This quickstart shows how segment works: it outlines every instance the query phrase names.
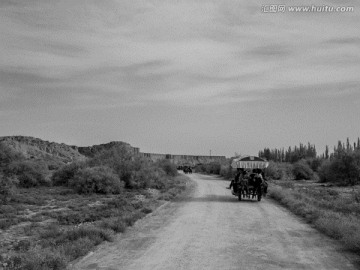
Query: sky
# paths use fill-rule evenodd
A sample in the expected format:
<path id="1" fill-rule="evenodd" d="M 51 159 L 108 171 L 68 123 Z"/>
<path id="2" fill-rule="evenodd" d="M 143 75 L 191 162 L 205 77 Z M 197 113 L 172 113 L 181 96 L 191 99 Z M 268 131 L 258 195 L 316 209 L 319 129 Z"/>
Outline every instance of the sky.
<path id="1" fill-rule="evenodd" d="M 224 155 L 231 158 L 235 153 L 255 155 L 264 148 L 286 148 L 308 142 L 316 145 L 318 153 L 323 153 L 326 144 L 331 148 L 340 140 L 356 141 L 360 134 L 360 3 L 356 0 L 301 0 L 274 1 L 278 4 L 319 6 L 354 7 L 353 12 L 263 12 L 267 5 L 274 4 L 272 0 L 253 1 L 237 0 L 101 0 L 0 0 L 0 136 L 23 135 L 71 145 L 86 146 L 114 141 L 123 141 L 140 148 L 141 152 L 201 155 Z"/>

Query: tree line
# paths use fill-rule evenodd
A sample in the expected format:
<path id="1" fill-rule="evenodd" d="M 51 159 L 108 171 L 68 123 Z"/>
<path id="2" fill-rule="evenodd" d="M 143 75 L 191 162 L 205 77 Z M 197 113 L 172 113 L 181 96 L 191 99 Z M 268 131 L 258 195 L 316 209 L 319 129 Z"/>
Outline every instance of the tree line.
<path id="1" fill-rule="evenodd" d="M 284 147 L 280 149 L 275 148 L 273 149 L 265 148 L 259 152 L 259 156 L 270 161 L 269 172 L 271 178 L 278 179 L 288 178 L 301 179 L 318 179 L 322 182 L 331 182 L 348 185 L 354 185 L 360 182 L 360 138 L 355 142 L 351 143 L 348 137 L 344 143 L 340 139 L 334 147 L 331 153 L 327 144 L 325 150 L 321 155 L 317 155 L 316 146 L 310 143 L 304 144 L 300 143 L 299 146 L 289 147 L 286 151 Z"/>
<path id="2" fill-rule="evenodd" d="M 264 148 L 265 149 L 261 151 L 260 150 L 258 156 L 275 162 L 287 162 L 294 163 L 302 159 L 315 158 L 317 157 L 317 153 L 315 145 L 310 144 L 310 142 L 306 145 L 300 143 L 299 147 L 297 146 L 293 147 L 293 148 L 289 146 L 290 147 L 286 150 L 283 148 L 279 149 L 275 148 L 274 149 Z"/>
<path id="3" fill-rule="evenodd" d="M 278 148 L 271 149 L 269 148 L 265 148 L 258 153 L 259 157 L 265 158 L 270 161 L 279 162 L 287 162 L 294 163 L 302 159 L 311 159 L 315 158 L 324 159 L 329 159 L 331 160 L 339 157 L 345 153 L 350 154 L 360 150 L 360 136 L 356 142 L 350 143 L 349 137 L 346 140 L 346 142 L 338 141 L 337 145 L 334 145 L 332 154 L 330 152 L 329 147 L 330 146 L 326 145 L 325 150 L 321 155 L 317 155 L 317 151 L 315 146 L 309 142 L 305 145 L 301 143 L 297 146 L 291 147 L 290 145 L 286 151 L 285 148 L 276 149 Z"/>

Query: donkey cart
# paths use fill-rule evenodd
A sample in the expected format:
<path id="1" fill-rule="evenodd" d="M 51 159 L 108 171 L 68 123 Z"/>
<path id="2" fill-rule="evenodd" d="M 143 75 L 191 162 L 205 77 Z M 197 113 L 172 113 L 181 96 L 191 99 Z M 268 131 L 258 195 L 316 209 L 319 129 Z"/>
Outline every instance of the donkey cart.
<path id="1" fill-rule="evenodd" d="M 261 201 L 262 195 L 267 193 L 267 184 L 265 180 L 264 181 L 263 171 L 269 164 L 266 160 L 258 157 L 252 156 L 243 156 L 233 160 L 231 165 L 233 169 L 237 169 L 237 174 L 234 181 L 232 185 L 233 186 L 232 195 L 237 196 L 239 201 L 243 199 L 252 199 L 257 198 L 257 201 Z"/>

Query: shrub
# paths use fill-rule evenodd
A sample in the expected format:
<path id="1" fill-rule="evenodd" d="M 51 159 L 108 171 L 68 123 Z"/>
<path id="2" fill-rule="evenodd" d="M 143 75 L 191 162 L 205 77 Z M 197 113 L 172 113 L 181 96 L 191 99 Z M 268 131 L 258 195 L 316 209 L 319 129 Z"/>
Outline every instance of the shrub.
<path id="1" fill-rule="evenodd" d="M 39 270 L 60 270 L 66 268 L 67 258 L 61 255 L 59 251 L 48 249 L 43 249 L 37 246 L 27 252 L 12 256 L 6 262 L 7 266 L 6 269 L 16 269 Z"/>
<path id="2" fill-rule="evenodd" d="M 18 182 L 18 181 L 16 178 L 2 175 L 0 173 L 0 202 L 1 200 L 3 204 L 6 204 L 12 198 L 16 191 L 16 185 Z"/>
<path id="3" fill-rule="evenodd" d="M 85 163 L 79 162 L 75 162 L 68 165 L 66 165 L 62 167 L 56 171 L 54 173 L 52 176 L 52 181 L 54 185 L 59 186 L 68 186 L 69 184 L 69 180 L 72 179 L 79 170 L 85 167 Z"/>
<path id="4" fill-rule="evenodd" d="M 357 151 L 353 153 L 347 153 L 345 152 L 331 160 L 325 160 L 322 164 L 319 169 L 319 176 L 321 182 L 335 182 L 340 183 L 346 185 L 354 185 L 358 183 L 360 179 L 360 151 Z"/>
<path id="5" fill-rule="evenodd" d="M 98 166 L 96 167 L 80 169 L 75 175 L 69 182 L 70 187 L 71 187 L 79 193 L 86 193 L 84 194 L 97 193 L 108 194 L 110 193 L 117 194 L 121 192 L 123 186 L 119 179 L 118 175 L 114 174 L 112 170 L 108 167 L 104 166 Z"/>
<path id="6" fill-rule="evenodd" d="M 120 145 L 107 150 L 104 150 L 96 154 L 89 162 L 89 166 L 107 166 L 111 168 L 120 178 L 125 184 L 125 188 L 132 188 L 132 176 L 134 171 L 139 169 L 144 166 L 144 163 L 148 163 L 146 160 L 139 157 L 134 157 L 133 153 L 129 147 L 125 145 Z"/>
<path id="7" fill-rule="evenodd" d="M 318 174 L 320 179 L 320 182 L 334 182 L 335 179 L 333 173 L 332 175 L 330 167 L 331 163 L 330 160 L 324 160 L 321 164 L 318 170 Z"/>
<path id="8" fill-rule="evenodd" d="M 88 237 L 83 237 L 73 241 L 64 243 L 60 247 L 60 249 L 65 256 L 69 258 L 69 260 L 73 260 L 77 258 L 85 255 L 92 249 L 94 245 L 100 241 L 98 237 L 94 237 L 97 239 L 91 239 Z"/>
<path id="9" fill-rule="evenodd" d="M 7 218 L 5 219 L 0 219 L 0 229 L 5 230 L 12 226 L 13 225 L 17 224 L 18 222 L 18 220 L 16 220 Z"/>
<path id="10" fill-rule="evenodd" d="M 14 246 L 14 250 L 19 251 L 20 251 L 24 252 L 29 250 L 31 245 L 31 242 L 30 241 L 25 239 L 26 240 L 21 240 L 17 243 Z"/>
<path id="11" fill-rule="evenodd" d="M 163 170 L 155 166 L 151 166 L 153 167 L 144 167 L 137 171 L 133 172 L 131 180 L 129 186 L 133 188 L 142 188 L 140 189 L 151 188 L 162 189 L 166 188 L 167 185 L 166 174 Z"/>
<path id="12" fill-rule="evenodd" d="M 88 238 L 93 241 L 95 245 L 99 244 L 103 241 L 111 241 L 113 240 L 112 233 L 108 230 L 90 226 L 86 227 L 84 227 L 86 226 L 67 231 L 63 233 L 60 237 L 56 239 L 56 245 L 64 244 L 65 243 L 70 241 L 75 241 L 82 238 Z"/>
<path id="13" fill-rule="evenodd" d="M 270 178 L 275 180 L 279 180 L 281 179 L 283 174 L 279 165 L 276 163 L 270 160 L 268 168 L 266 168 L 266 176 Z"/>
<path id="14" fill-rule="evenodd" d="M 221 166 L 221 164 L 217 162 L 211 162 L 208 166 L 208 173 L 213 174 L 220 174 Z"/>
<path id="15" fill-rule="evenodd" d="M 38 163 L 31 161 L 14 161 L 7 167 L 6 172 L 7 175 L 12 175 L 16 176 L 19 181 L 19 186 L 26 188 L 34 187 L 42 185 L 49 185 L 50 183 L 44 177 L 46 169 L 42 163 Z"/>
<path id="16" fill-rule="evenodd" d="M 126 229 L 126 225 L 123 219 L 119 218 L 112 218 L 108 219 L 105 219 L 101 222 L 100 226 L 103 228 L 108 229 L 110 229 L 117 233 L 121 232 L 122 234 Z"/>
<path id="17" fill-rule="evenodd" d="M 201 173 L 212 174 L 220 174 L 221 168 L 221 164 L 218 162 L 210 162 L 212 163 L 205 164 L 201 164 L 196 166 L 195 168 L 195 172 Z"/>
<path id="18" fill-rule="evenodd" d="M 267 177 L 271 179 L 278 180 L 291 180 L 294 178 L 293 171 L 293 165 L 289 163 L 275 163 L 277 162 L 270 161 L 268 166 L 265 171 Z"/>
<path id="19" fill-rule="evenodd" d="M 300 180 L 304 179 L 307 180 L 311 179 L 314 174 L 313 170 L 310 167 L 306 161 L 302 160 L 301 160 L 293 164 L 293 173 L 295 177 L 296 180 Z"/>
<path id="20" fill-rule="evenodd" d="M 207 169 L 205 164 L 199 164 L 195 166 L 194 171 L 198 173 L 207 173 Z"/>
<path id="21" fill-rule="evenodd" d="M 234 171 L 231 166 L 232 165 L 221 165 L 220 171 L 220 175 L 225 178 L 228 179 L 232 179 L 234 176 Z"/>
<path id="22" fill-rule="evenodd" d="M 110 149 L 101 151 L 94 156 L 88 163 L 91 166 L 106 166 L 110 168 L 119 176 L 125 187 L 130 189 L 134 188 L 139 189 L 154 187 L 152 188 L 162 189 L 166 187 L 167 183 L 166 176 L 177 176 L 177 170 L 176 166 L 166 159 L 153 163 L 145 158 L 133 154 L 132 150 L 127 145 L 120 145 Z"/>
<path id="23" fill-rule="evenodd" d="M 286 181 L 280 181 L 276 183 L 276 185 L 286 188 L 293 189 L 295 185 L 294 186 L 294 181 L 288 180 Z"/>
<path id="24" fill-rule="evenodd" d="M 319 158 L 313 158 L 311 159 L 306 159 L 306 161 L 309 165 L 311 169 L 315 172 L 317 172 L 320 166 L 321 166 L 322 160 Z"/>
<path id="25" fill-rule="evenodd" d="M 1 142 L 0 145 L 0 171 L 6 169 L 7 166 L 13 162 L 17 161 L 24 160 L 24 156 L 20 153 L 16 152 L 11 148 L 5 144 Z"/>
<path id="26" fill-rule="evenodd" d="M 159 161 L 155 164 L 158 166 L 169 176 L 176 176 L 177 174 L 177 169 L 176 165 L 172 163 L 167 159 L 164 159 Z"/>
<path id="27" fill-rule="evenodd" d="M 62 234 L 62 232 L 57 224 L 51 224 L 44 228 L 44 229 L 40 234 L 40 238 L 45 239 L 57 238 L 58 237 Z"/>

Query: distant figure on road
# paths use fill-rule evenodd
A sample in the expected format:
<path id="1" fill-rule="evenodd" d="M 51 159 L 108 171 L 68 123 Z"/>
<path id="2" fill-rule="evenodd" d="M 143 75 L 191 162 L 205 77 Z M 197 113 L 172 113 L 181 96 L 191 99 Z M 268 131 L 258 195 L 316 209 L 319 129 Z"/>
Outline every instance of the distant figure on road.
<path id="1" fill-rule="evenodd" d="M 191 167 L 186 166 L 183 168 L 183 172 L 186 174 L 192 174 L 192 170 Z"/>

